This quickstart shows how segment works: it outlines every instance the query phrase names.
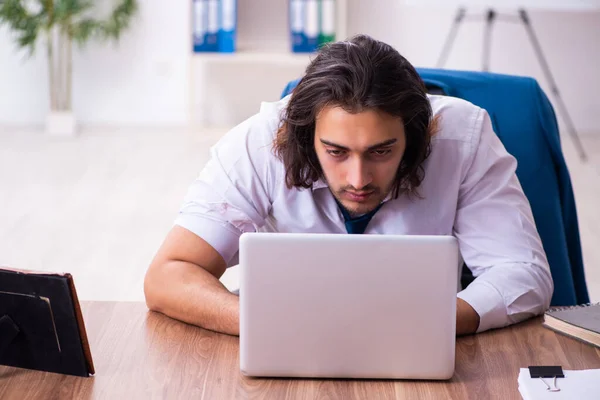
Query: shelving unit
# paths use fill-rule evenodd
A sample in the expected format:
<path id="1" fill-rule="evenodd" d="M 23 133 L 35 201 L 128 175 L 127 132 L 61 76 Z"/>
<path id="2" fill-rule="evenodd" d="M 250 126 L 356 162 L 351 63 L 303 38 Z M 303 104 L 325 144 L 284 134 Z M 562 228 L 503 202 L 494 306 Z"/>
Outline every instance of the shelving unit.
<path id="1" fill-rule="evenodd" d="M 292 53 L 291 48 L 289 24 L 289 0 L 238 0 L 238 8 L 236 42 L 236 53 L 192 53 L 190 70 L 192 86 L 190 91 L 192 124 L 198 128 L 228 128 L 242 121 L 257 112 L 262 101 L 274 101 L 278 99 L 286 82 L 301 76 L 313 55 L 308 53 Z M 347 38 L 347 14 L 348 2 L 361 0 L 336 0 L 336 38 Z"/>
<path id="2" fill-rule="evenodd" d="M 255 64 L 278 65 L 306 65 L 312 54 L 297 53 L 273 51 L 240 51 L 233 53 L 210 53 L 200 54 L 196 53 L 193 58 L 195 63 L 220 64 Z"/>

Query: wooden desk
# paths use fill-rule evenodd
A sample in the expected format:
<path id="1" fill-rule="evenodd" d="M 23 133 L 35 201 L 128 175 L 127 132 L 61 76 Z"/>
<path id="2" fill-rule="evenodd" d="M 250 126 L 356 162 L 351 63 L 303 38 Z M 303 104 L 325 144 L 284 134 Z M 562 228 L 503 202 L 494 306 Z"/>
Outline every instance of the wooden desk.
<path id="1" fill-rule="evenodd" d="M 600 350 L 542 328 L 539 318 L 509 328 L 457 339 L 456 370 L 453 379 L 447 382 L 415 381 L 381 381 L 254 379 L 243 377 L 239 371 L 238 338 L 215 333 L 181 323 L 159 314 L 148 312 L 143 303 L 83 302 L 82 307 L 97 374 L 93 377 L 81 378 L 0 366 L 0 399 L 86 399 L 90 398 L 113 399 L 222 399 L 243 398 L 286 399 L 341 399 L 362 398 L 383 399 L 420 398 L 443 399 L 521 399 L 516 386 L 519 368 L 537 364 L 561 365 L 566 369 L 600 368 Z"/>

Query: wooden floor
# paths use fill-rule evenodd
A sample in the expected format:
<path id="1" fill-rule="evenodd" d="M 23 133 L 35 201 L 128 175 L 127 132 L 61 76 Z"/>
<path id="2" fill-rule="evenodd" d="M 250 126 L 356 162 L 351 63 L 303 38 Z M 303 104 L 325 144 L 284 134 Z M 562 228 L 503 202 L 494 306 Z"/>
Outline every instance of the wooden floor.
<path id="1" fill-rule="evenodd" d="M 143 300 L 142 282 L 146 268 L 172 223 L 188 186 L 207 160 L 209 148 L 223 132 L 188 133 L 176 132 L 116 132 L 86 133 L 76 139 L 50 139 L 37 132 L 0 132 L 0 265 L 24 269 L 69 272 L 73 274 L 80 298 L 86 300 Z M 600 165 L 600 134 L 585 137 L 584 142 L 591 159 L 585 165 L 579 161 L 569 138 L 565 136 L 563 143 L 575 189 L 589 290 L 593 301 L 600 301 Z M 228 287 L 236 287 L 236 271 L 229 271 L 223 279 Z"/>

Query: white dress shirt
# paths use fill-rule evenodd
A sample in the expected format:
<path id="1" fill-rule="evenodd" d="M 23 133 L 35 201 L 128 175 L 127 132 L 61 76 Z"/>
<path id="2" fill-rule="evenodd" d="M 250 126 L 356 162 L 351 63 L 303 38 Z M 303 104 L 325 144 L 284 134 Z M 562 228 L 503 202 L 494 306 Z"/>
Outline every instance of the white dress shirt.
<path id="1" fill-rule="evenodd" d="M 458 239 L 461 254 L 476 279 L 465 289 L 457 295 L 471 305 L 480 316 L 479 331 L 505 326 L 541 313 L 548 308 L 553 290 L 553 283 L 548 264 L 528 203 L 515 173 L 516 161 L 506 150 L 494 132 L 486 111 L 466 101 L 446 96 L 429 96 L 434 113 L 441 116 L 440 128 L 432 140 L 430 155 L 424 163 L 425 176 L 419 190 L 421 198 L 389 197 L 367 226 L 365 234 L 453 235 Z M 236 264 L 239 238 L 242 233 L 255 231 L 286 232 L 346 233 L 343 216 L 325 181 L 318 181 L 309 189 L 287 189 L 283 163 L 273 153 L 272 144 L 289 96 L 277 102 L 262 104 L 260 112 L 231 130 L 211 150 L 211 158 L 189 190 L 175 223 L 198 235 L 218 251 L 229 265 Z"/>

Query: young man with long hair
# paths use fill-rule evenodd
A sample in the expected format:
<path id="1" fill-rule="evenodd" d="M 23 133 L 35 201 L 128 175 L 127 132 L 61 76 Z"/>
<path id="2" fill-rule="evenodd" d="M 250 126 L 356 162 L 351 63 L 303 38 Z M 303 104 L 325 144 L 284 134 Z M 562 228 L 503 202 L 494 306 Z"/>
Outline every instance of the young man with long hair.
<path id="1" fill-rule="evenodd" d="M 487 111 L 465 101 L 447 96 L 429 95 L 415 68 L 392 47 L 365 35 L 322 47 L 291 95 L 275 103 L 263 103 L 259 112 L 227 133 L 211 151 L 211 158 L 189 190 L 174 225 L 148 269 L 144 285 L 148 308 L 197 326 L 234 335 L 239 333 L 239 300 L 218 281 L 228 265 L 235 264 L 240 234 L 253 231 L 376 234 L 455 235 L 466 264 L 476 279 L 457 295 L 457 334 L 469 334 L 512 324 L 543 312 L 549 305 L 554 285 L 529 204 L 516 177 L 516 160 L 507 152 L 495 134 Z M 397 268 L 411 268 L 399 260 Z M 398 310 L 411 305 L 399 304 Z"/>

